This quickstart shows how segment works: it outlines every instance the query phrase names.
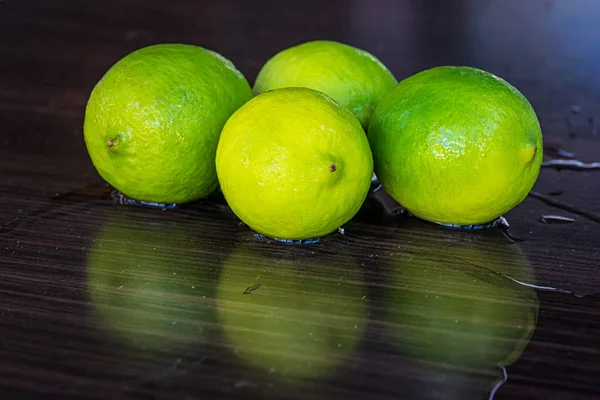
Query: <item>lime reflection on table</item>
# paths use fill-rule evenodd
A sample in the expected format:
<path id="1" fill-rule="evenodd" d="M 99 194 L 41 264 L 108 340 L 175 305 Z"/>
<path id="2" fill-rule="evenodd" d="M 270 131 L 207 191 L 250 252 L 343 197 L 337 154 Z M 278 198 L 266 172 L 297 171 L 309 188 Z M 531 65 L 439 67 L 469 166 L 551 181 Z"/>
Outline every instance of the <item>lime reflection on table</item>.
<path id="1" fill-rule="evenodd" d="M 494 376 L 502 375 L 502 369 L 512 364 L 518 359 L 529 342 L 536 327 L 539 305 L 535 289 L 516 283 L 507 277 L 523 282 L 533 282 L 533 271 L 525 255 L 521 252 L 517 243 L 512 243 L 501 235 L 490 232 L 480 233 L 450 231 L 431 228 L 416 234 L 408 233 L 399 238 L 400 250 L 387 278 L 387 315 L 392 343 L 405 354 L 417 359 L 455 370 L 472 371 L 494 371 Z"/>
<path id="2" fill-rule="evenodd" d="M 224 236 L 222 227 L 216 232 L 215 222 L 198 220 L 172 213 L 123 208 L 111 211 L 109 218 L 96 236 L 87 260 L 88 288 L 91 301 L 102 323 L 122 343 L 140 348 L 176 354 L 184 348 L 200 341 L 216 321 L 213 301 L 219 265 L 227 248 L 217 237 Z"/>
<path id="3" fill-rule="evenodd" d="M 293 246 L 251 241 L 240 242 L 223 265 L 218 286 L 218 314 L 226 340 L 246 368 L 268 374 L 274 380 L 293 385 L 326 380 L 334 374 L 354 352 L 365 332 L 367 308 L 367 291 L 363 284 L 362 272 L 348 249 L 331 243 L 321 246 Z"/>

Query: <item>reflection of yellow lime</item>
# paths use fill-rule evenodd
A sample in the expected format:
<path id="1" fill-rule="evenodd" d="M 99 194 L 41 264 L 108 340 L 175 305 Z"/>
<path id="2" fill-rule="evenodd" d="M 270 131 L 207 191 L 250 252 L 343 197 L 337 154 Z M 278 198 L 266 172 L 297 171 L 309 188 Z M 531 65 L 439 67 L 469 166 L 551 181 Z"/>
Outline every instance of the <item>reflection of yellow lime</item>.
<path id="1" fill-rule="evenodd" d="M 360 208 L 369 190 L 372 173 L 372 157 L 367 139 L 356 118 L 347 110 L 322 93 L 307 88 L 286 88 L 271 91 L 257 96 L 234 113 L 223 129 L 216 156 L 217 172 L 224 196 L 236 215 L 251 228 L 264 235 L 282 239 L 304 239 L 327 235 L 352 218 Z"/>
<path id="2" fill-rule="evenodd" d="M 542 137 L 539 123 L 532 107 L 525 97 L 505 81 L 481 70 L 465 67 L 438 67 L 415 75 L 403 81 L 380 102 L 371 120 L 368 135 L 375 162 L 375 171 L 386 191 L 413 214 L 429 221 L 461 225 L 486 223 L 505 213 L 524 200 L 537 179 L 542 159 Z"/>
<path id="3" fill-rule="evenodd" d="M 286 87 L 306 87 L 323 92 L 344 106 L 351 110 L 365 128 L 374 109 L 382 97 L 396 86 L 397 81 L 390 71 L 376 58 L 371 54 L 363 50 L 341 43 L 330 41 L 317 40 L 298 45 L 279 52 L 266 63 L 258 74 L 254 87 L 255 93 L 261 93 L 269 90 Z"/>
<path id="4" fill-rule="evenodd" d="M 525 282 L 531 282 L 533 278 L 532 270 L 526 258 L 515 245 L 507 242 L 502 238 L 486 236 L 475 238 L 470 233 L 450 233 L 442 240 L 438 237 L 428 240 L 424 235 L 402 236 L 401 256 L 390 276 L 387 296 L 389 303 L 389 321 L 395 323 L 394 341 L 404 351 L 417 358 L 467 368 L 493 368 L 499 365 L 508 366 L 517 360 L 530 340 L 537 324 L 538 302 L 537 295 L 533 289 L 518 284 L 500 275 L 510 273 L 511 278 Z"/>
<path id="5" fill-rule="evenodd" d="M 87 105 L 84 128 L 84 137 L 91 160 L 101 176 L 110 184 L 127 195 L 138 200 L 172 203 L 181 203 L 202 198 L 216 189 L 218 185 L 214 162 L 214 158 L 220 132 L 225 122 L 234 111 L 252 96 L 251 88 L 240 72 L 227 60 L 216 53 L 196 46 L 177 44 L 163 44 L 146 47 L 131 53 L 112 66 L 94 88 Z"/>
<path id="6" fill-rule="evenodd" d="M 216 260 L 197 262 L 204 259 L 202 251 L 207 235 L 206 224 L 191 224 L 175 220 L 173 215 L 163 217 L 161 215 L 150 217 L 120 210 L 105 223 L 91 247 L 87 261 L 87 274 L 89 295 L 95 310 L 106 325 L 126 343 L 148 349 L 166 351 L 179 349 L 187 344 L 198 343 L 209 325 L 215 319 L 214 310 L 208 299 L 213 297 L 216 282 L 212 279 L 218 267 Z"/>
<path id="7" fill-rule="evenodd" d="M 306 378 L 325 379 L 352 352 L 364 333 L 366 312 L 366 290 L 362 284 L 362 274 L 354 261 L 341 250 L 332 255 L 315 254 L 314 248 L 296 247 L 283 251 L 279 254 L 273 252 L 272 246 L 267 246 L 254 242 L 247 242 L 240 245 L 223 264 L 218 287 L 218 316 L 227 339 L 239 357 L 247 364 L 281 378 Z"/>

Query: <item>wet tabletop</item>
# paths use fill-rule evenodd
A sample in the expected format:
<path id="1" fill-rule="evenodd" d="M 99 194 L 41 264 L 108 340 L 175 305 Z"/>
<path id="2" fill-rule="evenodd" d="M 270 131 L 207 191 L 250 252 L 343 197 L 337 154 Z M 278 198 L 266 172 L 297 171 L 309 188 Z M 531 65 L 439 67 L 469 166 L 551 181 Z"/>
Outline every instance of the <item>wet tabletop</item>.
<path id="1" fill-rule="evenodd" d="M 232 213 L 218 192 L 202 201 L 166 211 L 117 205 L 89 160 L 82 137 L 83 112 L 89 92 L 106 69 L 133 49 L 160 42 L 187 42 L 210 48 L 230 58 L 252 83 L 260 67 L 275 51 L 311 39 L 335 39 L 367 49 L 389 66 L 398 79 L 436 65 L 469 65 L 485 69 L 510 81 L 529 98 L 539 116 L 544 134 L 545 160 L 600 161 L 600 28 L 600 2 L 593 0 L 402 1 L 370 0 L 280 2 L 256 1 L 86 1 L 0 0 L 0 399 L 76 398 L 276 399 L 600 399 L 600 170 L 544 167 L 532 194 L 506 217 L 511 226 L 509 236 L 498 229 L 470 232 L 444 229 L 406 216 L 381 190 L 370 194 L 361 212 L 339 232 L 314 245 L 295 246 L 259 241 Z"/>

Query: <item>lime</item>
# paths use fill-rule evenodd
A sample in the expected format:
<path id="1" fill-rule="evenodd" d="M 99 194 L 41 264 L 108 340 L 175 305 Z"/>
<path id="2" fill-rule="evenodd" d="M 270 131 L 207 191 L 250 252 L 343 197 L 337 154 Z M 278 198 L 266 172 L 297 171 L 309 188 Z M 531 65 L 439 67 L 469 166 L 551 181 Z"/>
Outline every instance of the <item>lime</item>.
<path id="1" fill-rule="evenodd" d="M 167 203 L 182 203 L 205 197 L 218 187 L 214 158 L 220 132 L 227 118 L 252 96 L 251 89 L 243 75 L 227 60 L 215 52 L 191 45 L 177 44 L 160 44 L 143 48 L 126 56 L 111 67 L 93 89 L 86 108 L 84 127 L 84 138 L 91 160 L 101 177 L 118 190 L 137 200 Z"/>
<path id="2" fill-rule="evenodd" d="M 253 230 L 266 236 L 281 239 L 305 239 L 319 237 L 331 233 L 354 216 L 363 204 L 370 186 L 373 162 L 367 139 L 357 119 L 347 110 L 321 92 L 305 88 L 283 88 L 258 95 L 235 112 L 223 128 L 216 155 L 217 174 L 224 196 L 234 213 Z"/>
<path id="3" fill-rule="evenodd" d="M 319 248 L 297 246 L 276 252 L 268 243 L 252 241 L 240 243 L 224 263 L 220 274 L 217 295 L 218 318 L 227 342 L 245 366 L 261 371 L 278 380 L 311 378 L 317 380 L 326 380 L 354 352 L 365 332 L 367 321 L 367 292 L 359 266 L 347 249 L 336 247 L 334 254 L 321 252 Z"/>
<path id="4" fill-rule="evenodd" d="M 509 211 L 524 200 L 536 181 L 542 161 L 542 136 L 539 122 L 530 103 L 519 91 L 502 79 L 484 71 L 468 67 L 437 67 L 417 74 L 403 81 L 381 101 L 374 114 L 368 130 L 368 135 L 373 153 L 376 173 L 384 189 L 397 201 L 417 217 L 434 222 L 461 225 L 487 223 Z"/>
<path id="5" fill-rule="evenodd" d="M 307 87 L 323 92 L 353 112 L 365 129 L 368 125 L 369 119 L 374 109 L 382 97 L 396 86 L 397 81 L 391 72 L 374 56 L 366 51 L 342 43 L 331 41 L 318 40 L 304 43 L 286 49 L 276 54 L 263 66 L 258 75 L 253 89 L 256 94 L 274 89 L 286 87 Z"/>

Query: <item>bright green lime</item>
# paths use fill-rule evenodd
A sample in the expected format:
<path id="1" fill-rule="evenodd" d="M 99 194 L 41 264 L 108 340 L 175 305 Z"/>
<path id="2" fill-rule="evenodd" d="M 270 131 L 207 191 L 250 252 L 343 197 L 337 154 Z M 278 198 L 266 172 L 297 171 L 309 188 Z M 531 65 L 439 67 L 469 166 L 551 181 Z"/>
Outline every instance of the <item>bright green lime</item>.
<path id="1" fill-rule="evenodd" d="M 254 93 L 260 93 L 274 89 L 286 87 L 306 87 L 321 91 L 352 111 L 365 129 L 368 125 L 369 119 L 376 106 L 382 97 L 396 86 L 397 81 L 393 75 L 380 60 L 366 51 L 344 44 L 332 41 L 317 40 L 308 42 L 288 48 L 276 54 L 263 66 L 257 77 L 254 87 Z"/>
<path id="2" fill-rule="evenodd" d="M 252 229 L 266 236 L 282 239 L 307 239 L 327 235 L 348 221 L 358 212 L 369 190 L 372 174 L 372 156 L 365 133 L 352 113 L 321 92 L 305 88 L 283 88 L 260 94 L 248 102 L 232 115 L 223 129 L 217 151 L 216 162 L 218 176 L 224 196 L 235 214 Z"/>
<path id="3" fill-rule="evenodd" d="M 507 82 L 489 73 L 469 67 L 437 67 L 417 74 L 403 81 L 380 102 L 371 120 L 368 135 L 374 158 L 376 173 L 384 188 L 392 197 L 416 216 L 435 222 L 462 225 L 486 223 L 509 211 L 524 200 L 536 181 L 542 161 L 542 136 L 539 122 L 531 105 L 523 95 Z"/>
<path id="4" fill-rule="evenodd" d="M 85 142 L 92 161 L 98 172 L 109 184 L 134 199 L 170 203 L 181 203 L 196 200 L 209 194 L 218 187 L 214 159 L 221 128 L 231 114 L 252 96 L 251 89 L 243 75 L 227 60 L 215 52 L 196 46 L 180 44 L 161 44 L 143 48 L 128 55 L 113 65 L 93 89 L 87 105 L 84 127 Z"/>

